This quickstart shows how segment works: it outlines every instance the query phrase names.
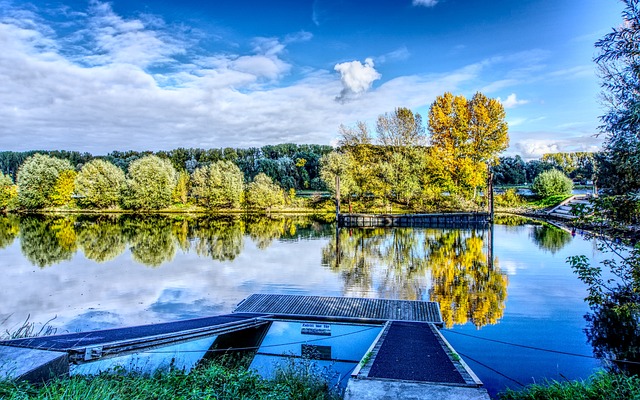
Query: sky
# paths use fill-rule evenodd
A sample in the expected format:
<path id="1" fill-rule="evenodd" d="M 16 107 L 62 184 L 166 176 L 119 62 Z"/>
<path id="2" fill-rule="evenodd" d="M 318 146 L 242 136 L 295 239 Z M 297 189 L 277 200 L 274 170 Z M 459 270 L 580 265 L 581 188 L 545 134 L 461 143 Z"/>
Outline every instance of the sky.
<path id="1" fill-rule="evenodd" d="M 38 1 L 0 0 L 0 150 L 72 150 L 102 155 L 115 150 L 169 150 L 177 148 L 259 147 L 269 144 L 290 143 L 336 145 L 339 125 L 353 126 L 361 120 L 374 130 L 376 117 L 402 106 L 421 114 L 426 124 L 429 107 L 436 97 L 446 92 L 469 97 L 479 91 L 504 103 L 511 144 L 504 155 L 537 158 L 548 152 L 599 150 L 603 136 L 595 137 L 604 108 L 599 100 L 600 83 L 593 60 L 596 41 L 621 23 L 622 2 L 611 0 L 259 0 L 212 1 L 190 0 Z"/>

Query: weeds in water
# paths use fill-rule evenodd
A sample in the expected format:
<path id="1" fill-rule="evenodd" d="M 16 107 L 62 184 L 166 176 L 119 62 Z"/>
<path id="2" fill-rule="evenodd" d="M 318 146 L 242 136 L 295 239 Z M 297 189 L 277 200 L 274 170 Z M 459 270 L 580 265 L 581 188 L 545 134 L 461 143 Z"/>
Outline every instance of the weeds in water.
<path id="1" fill-rule="evenodd" d="M 7 340 L 41 336 L 47 336 L 57 334 L 57 328 L 52 327 L 50 323 L 58 317 L 54 317 L 47 321 L 36 331 L 36 322 L 29 322 L 30 316 L 29 314 L 22 326 L 15 330 L 5 329 L 4 333 L 0 334 L 0 340 Z M 3 325 L 9 318 L 8 316 L 0 325 Z"/>

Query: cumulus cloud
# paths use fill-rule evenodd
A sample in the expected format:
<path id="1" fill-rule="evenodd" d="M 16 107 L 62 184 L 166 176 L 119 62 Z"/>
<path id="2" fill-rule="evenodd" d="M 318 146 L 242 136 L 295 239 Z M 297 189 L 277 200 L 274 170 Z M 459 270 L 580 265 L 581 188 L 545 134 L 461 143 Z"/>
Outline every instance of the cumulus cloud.
<path id="1" fill-rule="evenodd" d="M 289 44 L 311 40 L 314 36 L 303 31 L 276 38 L 248 38 L 246 42 L 210 47 L 212 37 L 186 26 L 172 26 L 157 17 L 146 15 L 127 17 L 120 16 L 107 4 L 92 1 L 90 7 L 80 13 L 66 10 L 62 13 L 13 10 L 0 0 L 0 140 L 4 150 L 63 149 L 85 151 L 98 155 L 114 150 L 168 150 L 180 147 L 218 148 L 223 147 L 253 147 L 286 142 L 329 144 L 336 138 L 338 125 L 370 120 L 401 105 L 414 109 L 427 106 L 444 91 L 471 94 L 487 82 L 481 79 L 486 70 L 499 71 L 502 64 L 519 65 L 520 54 L 489 58 L 446 73 L 405 75 L 385 79 L 371 91 L 372 83 L 382 78 L 372 59 L 336 64 L 334 70 L 294 64 L 289 57 Z M 383 56 L 385 61 L 399 60 L 409 55 L 404 47 Z M 491 74 L 495 82 L 513 82 L 508 74 Z M 517 134 L 511 132 L 512 143 L 518 143 Z M 585 133 L 573 131 L 566 134 L 577 136 Z M 215 35 L 213 42 L 220 42 L 224 39 Z"/>
<path id="2" fill-rule="evenodd" d="M 374 81 L 380 79 L 381 75 L 375 70 L 373 61 L 371 58 L 367 58 L 364 63 L 357 61 L 346 62 L 335 65 L 334 70 L 340 73 L 343 86 L 343 89 L 341 93 L 337 98 L 338 100 L 343 101 L 353 96 L 364 92 L 371 88 Z"/>
<path id="3" fill-rule="evenodd" d="M 516 94 L 512 93 L 504 100 L 503 100 L 499 97 L 498 96 L 498 101 L 499 101 L 503 104 L 504 108 L 508 108 L 506 109 L 512 108 L 529 103 L 529 101 L 527 100 L 518 100 Z"/>
<path id="4" fill-rule="evenodd" d="M 433 7 L 438 4 L 438 0 L 413 0 L 412 4 L 415 6 Z"/>

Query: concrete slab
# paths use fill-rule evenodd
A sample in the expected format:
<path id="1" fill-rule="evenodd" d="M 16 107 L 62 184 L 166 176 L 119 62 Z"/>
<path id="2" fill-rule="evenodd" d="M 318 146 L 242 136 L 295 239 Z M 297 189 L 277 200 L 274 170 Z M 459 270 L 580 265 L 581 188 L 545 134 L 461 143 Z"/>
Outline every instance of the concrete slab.
<path id="1" fill-rule="evenodd" d="M 69 375 L 69 362 L 67 353 L 52 351 L 21 348 L 6 346 L 0 346 L 0 379 L 4 379 L 21 381 L 25 380 L 34 383 L 42 383 L 56 377 Z"/>
<path id="2" fill-rule="evenodd" d="M 485 388 L 464 387 L 433 384 L 427 383 L 390 380 L 362 379 L 350 379 L 345 390 L 344 400 L 394 400 L 398 399 L 413 400 L 435 399 L 440 400 L 491 400 Z"/>

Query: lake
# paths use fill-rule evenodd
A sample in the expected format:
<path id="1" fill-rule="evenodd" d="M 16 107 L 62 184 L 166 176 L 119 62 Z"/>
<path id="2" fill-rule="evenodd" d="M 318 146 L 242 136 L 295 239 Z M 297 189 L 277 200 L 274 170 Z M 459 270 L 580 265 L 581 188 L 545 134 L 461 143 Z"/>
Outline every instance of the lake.
<path id="1" fill-rule="evenodd" d="M 586 290 L 565 261 L 568 256 L 584 254 L 595 260 L 601 258 L 592 242 L 541 222 L 510 216 L 499 217 L 493 229 L 336 229 L 331 216 L 247 216 L 127 215 L 0 216 L 0 264 L 5 276 L 0 282 L 0 330 L 15 331 L 28 318 L 39 327 L 46 323 L 63 333 L 162 322 L 231 312 L 240 301 L 253 293 L 303 294 L 438 301 L 445 321 L 444 335 L 485 384 L 490 393 L 548 379 L 559 380 L 585 378 L 600 367 L 585 336 Z"/>

